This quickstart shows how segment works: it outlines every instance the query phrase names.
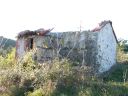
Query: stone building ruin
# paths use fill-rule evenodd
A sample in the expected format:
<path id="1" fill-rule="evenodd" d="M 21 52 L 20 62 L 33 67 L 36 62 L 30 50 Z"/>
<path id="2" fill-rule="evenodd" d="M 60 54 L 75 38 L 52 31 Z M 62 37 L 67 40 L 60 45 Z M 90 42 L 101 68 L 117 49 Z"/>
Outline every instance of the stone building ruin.
<path id="1" fill-rule="evenodd" d="M 65 57 L 70 59 L 75 62 L 75 64 L 79 65 L 83 65 L 94 66 L 94 67 L 98 66 L 98 70 L 99 72 L 103 72 L 109 70 L 115 63 L 116 65 L 116 51 L 117 39 L 115 33 L 113 29 L 112 22 L 110 21 L 104 21 L 99 24 L 99 27 L 96 28 L 92 30 L 79 32 L 49 32 L 53 29 L 49 29 L 47 30 L 41 29 L 33 31 L 27 30 L 19 33 L 17 37 L 16 50 L 16 57 L 18 58 L 24 56 L 25 53 L 30 50 L 36 50 L 36 60 L 39 62 L 44 62 L 45 60 L 49 60 L 54 58 L 57 57 L 63 58 Z"/>

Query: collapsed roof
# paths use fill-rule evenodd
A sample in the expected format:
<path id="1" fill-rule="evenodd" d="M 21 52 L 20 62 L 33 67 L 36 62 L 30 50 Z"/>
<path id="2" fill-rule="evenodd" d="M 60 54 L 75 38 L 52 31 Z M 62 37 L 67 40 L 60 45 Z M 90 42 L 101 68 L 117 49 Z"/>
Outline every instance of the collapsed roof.
<path id="1" fill-rule="evenodd" d="M 17 38 L 21 38 L 31 36 L 35 35 L 33 36 L 43 36 L 47 34 L 55 28 L 44 30 L 46 29 L 42 28 L 34 31 L 27 30 L 23 31 L 18 34 Z M 98 27 L 95 28 L 90 31 L 91 32 L 99 32 L 106 24 L 110 23 L 111 27 L 112 27 L 113 33 L 117 42 L 118 42 L 117 38 L 114 31 L 112 24 L 112 21 L 108 20 L 107 21 L 105 20 L 103 21 L 100 23 L 99 23 Z"/>
<path id="2" fill-rule="evenodd" d="M 34 31 L 27 30 L 23 31 L 18 34 L 17 38 L 21 38 L 35 35 L 42 36 L 43 36 L 53 30 L 53 27 L 52 29 L 48 29 L 46 30 L 42 28 Z"/>
<path id="3" fill-rule="evenodd" d="M 94 32 L 99 31 L 107 24 L 110 23 L 112 26 L 112 22 L 110 20 L 108 21 L 104 20 L 106 21 L 101 21 L 103 22 L 99 23 L 98 27 L 97 27 L 90 31 Z"/>

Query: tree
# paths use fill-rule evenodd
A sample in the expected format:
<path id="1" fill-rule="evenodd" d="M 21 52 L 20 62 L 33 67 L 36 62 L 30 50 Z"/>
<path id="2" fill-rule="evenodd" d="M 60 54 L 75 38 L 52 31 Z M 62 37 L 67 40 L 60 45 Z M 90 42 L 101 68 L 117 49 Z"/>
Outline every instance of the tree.
<path id="1" fill-rule="evenodd" d="M 122 40 L 124 39 L 120 40 L 119 41 L 119 49 L 124 52 L 127 53 L 128 51 L 128 40 Z"/>

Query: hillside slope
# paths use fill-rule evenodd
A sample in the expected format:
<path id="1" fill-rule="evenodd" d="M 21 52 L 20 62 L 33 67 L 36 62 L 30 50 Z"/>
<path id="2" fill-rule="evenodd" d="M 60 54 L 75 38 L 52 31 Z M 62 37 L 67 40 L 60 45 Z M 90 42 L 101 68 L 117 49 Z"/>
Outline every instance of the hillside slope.
<path id="1" fill-rule="evenodd" d="M 8 38 L 6 38 L 2 36 L 0 36 L 0 48 L 7 49 L 9 47 L 15 47 L 15 45 L 16 41 Z"/>

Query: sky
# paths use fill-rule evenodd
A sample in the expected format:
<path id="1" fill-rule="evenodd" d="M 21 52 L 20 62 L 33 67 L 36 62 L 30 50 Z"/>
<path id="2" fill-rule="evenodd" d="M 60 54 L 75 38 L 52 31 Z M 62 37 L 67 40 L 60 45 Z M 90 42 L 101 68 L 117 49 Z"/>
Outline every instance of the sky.
<path id="1" fill-rule="evenodd" d="M 55 27 L 54 28 L 53 32 L 70 31 L 76 31 L 80 30 L 80 23 L 82 27 L 82 30 L 87 30 L 95 28 L 101 21 L 107 20 L 111 20 L 113 25 L 113 27 L 117 37 L 118 38 L 128 39 L 128 12 L 127 0 L 0 0 L 0 36 L 3 36 L 8 38 L 15 39 L 16 35 L 20 32 L 26 30 L 36 30 L 42 28 L 47 29 L 51 28 Z"/>

